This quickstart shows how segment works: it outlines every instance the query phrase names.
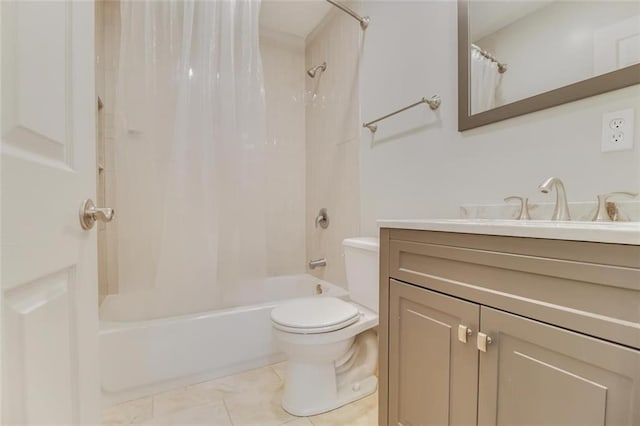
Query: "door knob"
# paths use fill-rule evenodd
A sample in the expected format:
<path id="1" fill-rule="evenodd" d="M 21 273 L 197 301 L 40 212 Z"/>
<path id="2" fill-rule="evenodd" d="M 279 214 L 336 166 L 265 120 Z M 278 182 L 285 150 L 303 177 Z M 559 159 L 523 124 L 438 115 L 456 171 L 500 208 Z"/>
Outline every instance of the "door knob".
<path id="1" fill-rule="evenodd" d="M 111 208 L 97 208 L 91 199 L 86 199 L 82 204 L 79 211 L 80 224 L 83 230 L 88 230 L 94 227 L 96 221 L 109 222 L 114 218 L 115 214 L 114 210 Z"/>

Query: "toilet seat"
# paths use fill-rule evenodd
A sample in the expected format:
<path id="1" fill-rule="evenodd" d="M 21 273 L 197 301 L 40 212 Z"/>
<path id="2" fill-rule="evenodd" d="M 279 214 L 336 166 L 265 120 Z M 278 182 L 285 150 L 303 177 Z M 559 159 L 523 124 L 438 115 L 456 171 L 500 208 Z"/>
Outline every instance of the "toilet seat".
<path id="1" fill-rule="evenodd" d="M 358 321 L 360 313 L 357 307 L 350 303 L 334 297 L 319 297 L 303 298 L 284 303 L 273 309 L 271 313 L 272 324 L 275 328 L 286 332 L 298 334 L 312 334 L 327 333 L 344 328 Z"/>

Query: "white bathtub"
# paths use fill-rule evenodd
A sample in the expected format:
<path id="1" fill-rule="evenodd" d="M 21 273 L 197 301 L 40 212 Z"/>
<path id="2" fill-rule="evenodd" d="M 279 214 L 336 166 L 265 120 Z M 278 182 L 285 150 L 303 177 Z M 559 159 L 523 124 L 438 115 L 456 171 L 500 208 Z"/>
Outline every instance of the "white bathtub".
<path id="1" fill-rule="evenodd" d="M 271 332 L 270 311 L 283 300 L 316 295 L 318 283 L 322 289 L 322 296 L 346 297 L 348 293 L 342 288 L 317 279 L 308 274 L 270 278 L 265 283 L 264 299 L 261 303 L 209 312 L 141 321 L 102 321 L 100 328 L 101 377 L 103 400 L 105 406 L 169 389 L 219 377 L 283 360 L 283 356 L 276 350 Z"/>

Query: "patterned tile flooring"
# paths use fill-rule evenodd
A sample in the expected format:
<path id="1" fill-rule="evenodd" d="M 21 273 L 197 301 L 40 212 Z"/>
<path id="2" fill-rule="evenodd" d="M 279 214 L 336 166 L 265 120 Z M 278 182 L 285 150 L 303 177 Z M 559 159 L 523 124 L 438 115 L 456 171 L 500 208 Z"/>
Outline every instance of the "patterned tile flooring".
<path id="1" fill-rule="evenodd" d="M 172 390 L 136 400 L 126 402 L 107 409 L 103 412 L 103 426 L 120 425 L 159 425 L 262 426 L 342 425 L 377 426 L 377 393 L 350 404 L 327 413 L 309 417 L 296 417 L 289 414 L 280 407 L 280 400 L 283 388 L 284 363 L 269 366 L 206 382 Z"/>

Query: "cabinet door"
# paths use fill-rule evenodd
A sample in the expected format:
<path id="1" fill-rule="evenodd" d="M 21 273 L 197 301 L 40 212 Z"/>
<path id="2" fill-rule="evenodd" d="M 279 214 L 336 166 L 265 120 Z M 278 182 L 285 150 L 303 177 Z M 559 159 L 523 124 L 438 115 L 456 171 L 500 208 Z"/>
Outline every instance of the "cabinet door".
<path id="1" fill-rule="evenodd" d="M 478 423 L 482 425 L 555 425 L 640 425 L 640 351 L 639 351 L 482 306 L 481 311 L 482 332 L 490 336 L 493 341 L 487 347 L 487 353 L 480 353 L 479 398 Z"/>
<path id="2" fill-rule="evenodd" d="M 389 342 L 389 424 L 406 426 L 433 425 L 469 425 L 477 423 L 477 392 L 478 352 L 475 345 L 475 333 L 478 329 L 479 319 L 479 305 L 391 280 L 390 285 Z M 467 326 L 474 334 L 467 337 L 466 344 L 458 339 L 459 326 Z"/>

